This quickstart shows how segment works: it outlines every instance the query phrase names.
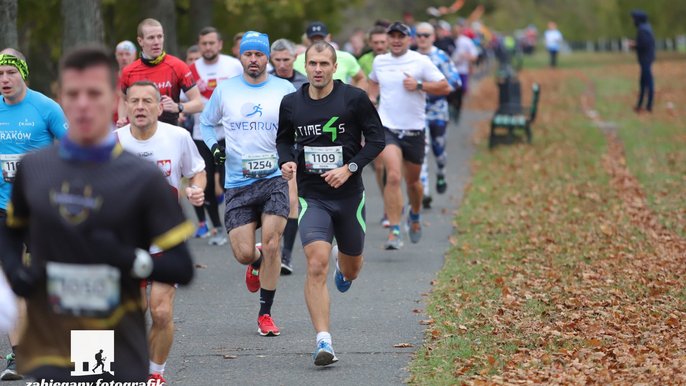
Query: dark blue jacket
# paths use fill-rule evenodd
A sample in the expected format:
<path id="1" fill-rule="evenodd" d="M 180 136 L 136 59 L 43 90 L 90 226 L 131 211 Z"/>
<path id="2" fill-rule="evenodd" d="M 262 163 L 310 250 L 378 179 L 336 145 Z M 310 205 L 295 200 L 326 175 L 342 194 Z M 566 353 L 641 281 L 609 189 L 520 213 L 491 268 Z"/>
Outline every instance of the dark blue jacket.
<path id="1" fill-rule="evenodd" d="M 655 59 L 655 41 L 651 25 L 648 21 L 648 17 L 646 13 L 640 10 L 633 10 L 631 15 L 637 28 L 636 49 L 638 60 L 641 65 L 646 65 L 652 63 Z"/>

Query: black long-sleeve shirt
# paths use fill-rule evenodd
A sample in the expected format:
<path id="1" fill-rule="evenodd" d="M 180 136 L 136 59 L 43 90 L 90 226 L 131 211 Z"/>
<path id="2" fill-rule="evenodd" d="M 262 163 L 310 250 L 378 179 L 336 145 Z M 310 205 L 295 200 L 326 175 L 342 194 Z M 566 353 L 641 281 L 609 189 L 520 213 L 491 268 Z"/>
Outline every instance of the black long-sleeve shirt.
<path id="1" fill-rule="evenodd" d="M 284 97 L 280 107 L 279 124 L 276 141 L 280 165 L 293 160 L 298 164 L 297 175 L 299 195 L 304 197 L 323 198 L 336 198 L 345 197 L 364 190 L 361 174 L 363 167 L 373 160 L 383 149 L 385 145 L 384 131 L 378 113 L 364 91 L 336 80 L 332 92 L 323 99 L 317 100 L 310 98 L 308 92 L 310 85 L 305 83 L 299 90 Z M 359 169 L 338 190 L 329 186 L 320 174 L 306 172 L 304 146 L 319 147 L 342 146 L 344 164 L 356 163 Z M 365 144 L 362 146 L 363 135 Z"/>

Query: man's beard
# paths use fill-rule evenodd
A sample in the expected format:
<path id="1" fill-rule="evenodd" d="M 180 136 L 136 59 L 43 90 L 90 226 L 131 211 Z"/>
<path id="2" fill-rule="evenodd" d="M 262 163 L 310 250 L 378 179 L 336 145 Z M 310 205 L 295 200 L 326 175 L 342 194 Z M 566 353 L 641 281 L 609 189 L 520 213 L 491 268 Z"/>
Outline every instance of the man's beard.
<path id="1" fill-rule="evenodd" d="M 218 57 L 219 53 L 216 53 L 212 55 L 203 54 L 203 58 L 207 61 L 213 61 Z"/>

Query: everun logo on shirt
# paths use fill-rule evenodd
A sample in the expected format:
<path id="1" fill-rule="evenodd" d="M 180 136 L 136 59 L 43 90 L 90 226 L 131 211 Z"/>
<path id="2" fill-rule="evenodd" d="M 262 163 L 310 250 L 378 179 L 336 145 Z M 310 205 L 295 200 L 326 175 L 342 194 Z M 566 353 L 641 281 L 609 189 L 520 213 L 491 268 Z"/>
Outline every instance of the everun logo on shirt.
<path id="1" fill-rule="evenodd" d="M 247 104 L 242 105 L 240 111 L 243 116 L 247 118 L 261 118 L 263 113 L 261 104 L 249 103 L 245 103 Z"/>

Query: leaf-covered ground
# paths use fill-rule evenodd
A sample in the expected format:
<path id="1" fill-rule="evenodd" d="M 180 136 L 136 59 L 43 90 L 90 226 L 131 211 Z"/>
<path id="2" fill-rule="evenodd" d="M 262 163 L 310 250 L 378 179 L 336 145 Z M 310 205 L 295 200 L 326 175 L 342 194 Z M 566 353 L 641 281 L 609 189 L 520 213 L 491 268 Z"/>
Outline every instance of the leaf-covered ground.
<path id="1" fill-rule="evenodd" d="M 684 239 L 686 177 L 684 121 L 686 116 L 685 62 L 671 60 L 656 64 L 657 86 L 655 113 L 637 116 L 631 110 L 636 90 L 638 70 L 634 64 L 616 64 L 583 69 L 533 70 L 519 74 L 525 89 L 534 81 L 541 83 L 542 97 L 532 145 L 501 146 L 490 152 L 485 147 L 489 122 L 483 122 L 474 140 L 478 147 L 472 182 L 455 219 L 456 233 L 443 270 L 439 274 L 429 299 L 426 340 L 411 367 L 413 384 L 686 384 L 686 294 L 682 283 L 686 269 L 686 243 Z M 493 81 L 486 79 L 470 99 L 471 108 L 492 109 L 498 96 Z"/>

